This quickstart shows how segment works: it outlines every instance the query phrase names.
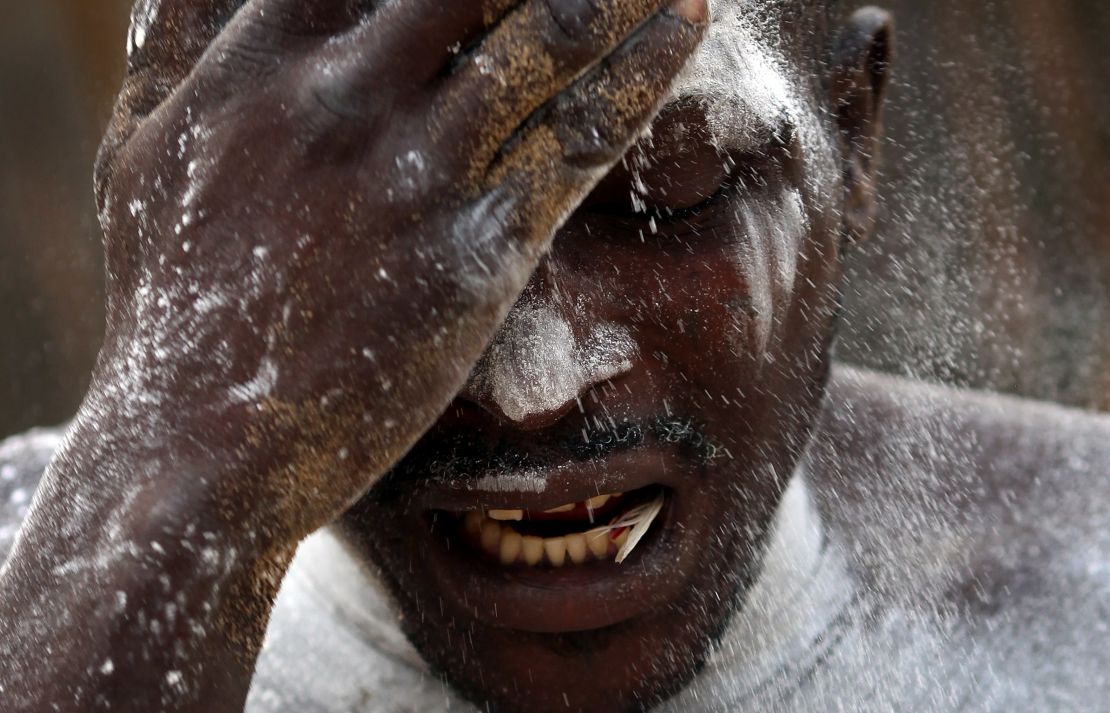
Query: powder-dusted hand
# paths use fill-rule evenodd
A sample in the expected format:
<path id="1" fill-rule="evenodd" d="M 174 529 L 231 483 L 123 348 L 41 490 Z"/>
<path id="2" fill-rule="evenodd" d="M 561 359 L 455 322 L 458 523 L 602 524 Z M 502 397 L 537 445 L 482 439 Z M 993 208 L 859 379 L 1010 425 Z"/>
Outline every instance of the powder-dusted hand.
<path id="1" fill-rule="evenodd" d="M 219 470 L 219 506 L 260 536 L 292 543 L 339 513 L 420 436 L 459 388 L 526 281 L 562 217 L 572 210 L 650 118 L 700 34 L 696 26 L 656 0 L 613 2 L 437 2 L 389 3 L 363 17 L 339 3 L 271 0 L 244 6 L 179 85 L 146 116 L 126 96 L 97 175 L 109 264 L 110 328 L 92 396 L 151 437 L 190 441 L 203 429 L 208 473 Z M 160 55 L 180 58 L 181 21 L 201 21 L 194 3 L 164 3 L 133 52 L 137 97 L 158 97 Z"/>

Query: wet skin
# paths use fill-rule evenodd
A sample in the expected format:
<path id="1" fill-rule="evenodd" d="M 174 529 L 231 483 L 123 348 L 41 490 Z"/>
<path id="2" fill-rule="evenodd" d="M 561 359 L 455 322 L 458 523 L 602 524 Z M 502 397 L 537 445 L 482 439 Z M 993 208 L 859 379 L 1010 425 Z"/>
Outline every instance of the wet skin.
<path id="1" fill-rule="evenodd" d="M 12 558 L 0 574 L 0 638 L 20 653 L 0 663 L 0 687 L 19 705 L 86 711 L 94 701 L 117 710 L 240 710 L 274 592 L 298 540 L 338 517 L 399 594 L 415 643 L 464 692 L 503 710 L 621 710 L 647 705 L 687 680 L 758 564 L 758 545 L 820 404 L 844 236 L 866 233 L 876 119 L 885 80 L 887 19 L 876 12 L 855 15 L 819 93 L 805 90 L 807 116 L 820 118 L 831 139 L 818 156 L 799 143 L 799 125 L 775 125 L 777 139 L 730 156 L 713 147 L 697 106 L 680 101 L 657 116 L 655 145 L 640 147 L 648 215 L 627 206 L 628 172 L 614 165 L 660 108 L 673 78 L 704 32 L 705 6 L 699 2 L 562 3 L 552 16 L 545 3 L 409 2 L 355 10 L 342 3 L 253 0 L 227 21 L 239 3 L 166 2 L 135 42 L 128 79 L 98 166 L 98 195 L 109 269 L 109 327 L 89 395 L 43 483 Z M 542 508 L 598 493 L 665 485 L 669 504 L 645 543 L 622 568 L 601 562 L 586 583 L 548 570 L 522 586 L 449 553 L 421 518 L 450 502 Z M 555 409 L 510 417 L 467 375 L 518 317 L 517 299 L 557 310 L 579 340 L 604 321 L 631 333 L 630 367 L 601 383 L 583 383 Z M 774 314 L 759 313 L 735 254 L 751 235 L 736 202 L 773 206 L 787 193 L 799 196 L 806 226 L 790 296 Z M 543 496 L 495 503 L 428 480 L 429 467 L 460 437 L 477 450 L 463 478 L 489 474 L 498 452 L 531 453 L 543 468 L 574 462 Z M 591 458 L 569 455 L 566 440 L 580 436 L 583 416 L 649 425 L 668 419 L 694 427 L 698 437 L 667 444 L 648 426 L 642 444 Z M 25 653 L 48 648 L 58 653 L 44 663 Z M 464 657 L 448 632 L 472 641 Z"/>

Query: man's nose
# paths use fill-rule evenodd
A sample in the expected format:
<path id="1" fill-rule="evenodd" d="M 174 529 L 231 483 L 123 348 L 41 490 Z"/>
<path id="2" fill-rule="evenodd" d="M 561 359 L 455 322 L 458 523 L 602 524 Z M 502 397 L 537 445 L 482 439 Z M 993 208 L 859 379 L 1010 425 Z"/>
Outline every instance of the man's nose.
<path id="1" fill-rule="evenodd" d="M 573 315 L 579 329 L 574 329 L 563 307 L 548 296 L 539 296 L 529 292 L 517 303 L 471 375 L 461 397 L 480 405 L 503 421 L 526 430 L 538 430 L 554 424 L 576 406 L 580 398 L 600 384 L 625 374 L 632 368 L 636 346 L 628 330 L 611 323 L 582 323 L 582 315 Z"/>

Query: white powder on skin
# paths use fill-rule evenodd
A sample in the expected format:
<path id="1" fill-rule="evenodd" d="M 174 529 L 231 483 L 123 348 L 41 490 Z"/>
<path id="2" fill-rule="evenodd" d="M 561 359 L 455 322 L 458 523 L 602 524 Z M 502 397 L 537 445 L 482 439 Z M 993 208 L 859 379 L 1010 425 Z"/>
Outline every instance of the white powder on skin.
<path id="1" fill-rule="evenodd" d="M 671 97 L 695 97 L 704 102 L 711 130 L 720 145 L 726 148 L 748 148 L 741 142 L 764 136 L 768 128 L 773 129 L 784 119 L 798 120 L 802 113 L 789 79 L 788 64 L 769 46 L 766 34 L 760 31 L 750 3 L 733 0 L 719 0 L 711 6 L 711 24 L 697 53 L 677 79 L 671 91 Z"/>
<path id="2" fill-rule="evenodd" d="M 741 201 L 737 208 L 737 221 L 743 234 L 738 242 L 739 267 L 748 287 L 755 319 L 754 329 L 757 348 L 760 353 L 765 353 L 769 347 L 774 314 L 784 314 L 788 309 L 797 274 L 797 264 L 802 243 L 809 229 L 809 223 L 804 212 L 801 195 L 797 190 L 788 189 L 779 195 L 780 200 L 769 205 L 764 199 Z"/>
<path id="3" fill-rule="evenodd" d="M 471 487 L 472 491 L 496 494 L 517 493 L 528 493 L 539 494 L 544 492 L 547 488 L 549 471 L 530 473 L 532 472 L 484 476 Z"/>
<path id="4" fill-rule="evenodd" d="M 513 309 L 501 330 L 478 365 L 472 378 L 472 388 L 493 401 L 507 418 L 518 423 L 530 417 L 549 414 L 563 408 L 593 386 L 631 370 L 635 346 L 627 329 L 608 324 L 597 326 L 583 343 L 576 339 L 567 321 L 554 305 L 526 298 Z"/>
<path id="5" fill-rule="evenodd" d="M 143 49 L 150 29 L 157 18 L 162 0 L 142 0 L 134 6 L 131 18 L 131 23 L 127 43 L 127 51 L 129 58 L 135 51 Z"/>
<path id="6" fill-rule="evenodd" d="M 233 386 L 230 390 L 229 398 L 232 403 L 256 403 L 271 395 L 273 390 L 277 383 L 279 375 L 279 369 L 271 357 L 265 356 L 262 360 L 255 377 L 248 382 Z"/>
<path id="7" fill-rule="evenodd" d="M 0 462 L 11 461 L 21 453 L 38 451 L 51 452 L 57 449 L 63 439 L 58 431 L 40 429 L 31 431 L 25 434 L 14 436 L 0 442 Z M 4 480 L 13 480 L 16 475 L 16 468 L 7 462 L 0 470 L 0 477 Z"/>
<path id="8" fill-rule="evenodd" d="M 791 306 L 803 243 L 812 226 L 806 206 L 830 205 L 840 178 L 827 132 L 799 88 L 807 86 L 777 44 L 777 34 L 766 27 L 767 10 L 739 0 L 718 0 L 711 4 L 712 21 L 702 46 L 674 84 L 672 98 L 694 98 L 702 104 L 716 144 L 738 156 L 763 150 L 772 137 L 791 133 L 805 159 L 805 178 L 796 186 L 784 185 L 778 193 L 739 201 L 736 210 L 736 268 L 747 286 L 752 312 L 750 338 L 758 352 L 765 355 L 771 346 L 774 326 Z"/>

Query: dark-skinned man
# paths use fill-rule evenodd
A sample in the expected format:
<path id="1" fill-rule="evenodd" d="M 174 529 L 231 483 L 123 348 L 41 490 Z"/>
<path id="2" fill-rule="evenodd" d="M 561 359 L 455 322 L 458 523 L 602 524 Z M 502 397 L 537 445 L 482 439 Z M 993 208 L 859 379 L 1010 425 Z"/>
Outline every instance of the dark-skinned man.
<path id="1" fill-rule="evenodd" d="M 127 81 L 98 163 L 97 186 L 109 273 L 107 336 L 88 396 L 60 443 L 47 432 L 9 442 L 3 451 L 9 534 L 24 520 L 0 577 L 0 691 L 11 710 L 350 711 L 914 710 L 1097 710 L 1106 696 L 1107 547 L 1099 520 L 1106 504 L 1106 419 L 982 394 L 967 394 L 830 367 L 843 251 L 872 231 L 880 110 L 890 68 L 891 24 L 880 10 L 863 10 L 842 21 L 831 3 L 487 0 L 355 2 L 143 0 L 134 11 Z"/>

